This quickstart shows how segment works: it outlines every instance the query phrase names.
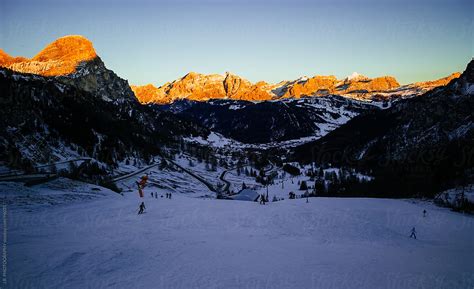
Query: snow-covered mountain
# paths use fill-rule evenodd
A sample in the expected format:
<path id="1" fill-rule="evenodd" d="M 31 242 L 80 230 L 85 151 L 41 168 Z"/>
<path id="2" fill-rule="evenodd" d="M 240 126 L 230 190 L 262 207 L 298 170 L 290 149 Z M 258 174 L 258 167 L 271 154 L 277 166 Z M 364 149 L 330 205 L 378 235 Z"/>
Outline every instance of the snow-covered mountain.
<path id="1" fill-rule="evenodd" d="M 2 62 L 5 67 L 0 68 L 0 99 L 2 103 L 0 110 L 0 142 L 2 163 L 27 170 L 38 164 L 46 164 L 67 159 L 89 157 L 112 169 L 127 157 L 147 161 L 152 154 L 157 154 L 164 145 L 176 142 L 183 137 L 201 136 L 206 137 L 209 131 L 172 114 L 141 105 L 136 99 L 127 82 L 106 67 L 85 38 L 73 36 L 59 39 L 48 46 L 32 60 L 17 58 Z M 74 66 L 72 72 L 67 66 L 72 61 Z"/>
<path id="2" fill-rule="evenodd" d="M 462 75 L 445 86 L 433 90 L 421 96 L 397 102 L 390 108 L 360 115 L 317 141 L 308 143 L 296 149 L 296 158 L 303 161 L 354 167 L 371 171 L 376 177 L 377 182 L 372 189 L 382 191 L 415 193 L 422 192 L 432 196 L 435 192 L 468 182 L 474 182 L 474 160 L 473 156 L 474 137 L 474 61 L 471 61 Z"/>
<path id="3" fill-rule="evenodd" d="M 294 145 L 315 140 L 340 126 L 360 113 L 390 107 L 394 102 L 423 94 L 437 87 L 442 86 L 459 77 L 456 73 L 436 81 L 424 82 L 401 86 L 393 77 L 380 77 L 372 79 L 356 73 L 344 79 L 340 80 L 333 76 L 302 77 L 294 81 L 287 81 L 272 85 L 262 82 L 253 84 L 248 81 L 230 73 L 223 75 L 204 75 L 196 73 L 190 73 L 182 78 L 158 88 L 148 85 L 140 87 L 131 86 L 140 102 L 156 106 L 161 110 L 170 111 L 208 128 L 225 136 L 247 144 L 264 144 L 271 147 Z"/>
<path id="4" fill-rule="evenodd" d="M 328 97 L 292 99 L 286 99 L 274 101 L 256 102 L 228 100 L 214 100 L 203 102 L 182 100 L 174 102 L 169 105 L 159 106 L 160 109 L 168 111 L 208 128 L 225 136 L 248 144 L 272 144 L 277 147 L 283 142 L 291 141 L 295 144 L 317 139 L 338 127 L 362 112 L 380 109 L 376 104 L 353 100 L 338 96 L 330 96 Z"/>

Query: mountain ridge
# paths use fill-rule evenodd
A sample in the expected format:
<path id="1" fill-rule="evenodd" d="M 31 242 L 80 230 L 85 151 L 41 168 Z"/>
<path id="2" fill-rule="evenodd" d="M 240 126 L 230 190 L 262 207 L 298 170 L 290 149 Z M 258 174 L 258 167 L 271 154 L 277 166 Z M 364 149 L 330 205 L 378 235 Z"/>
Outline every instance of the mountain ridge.
<path id="1" fill-rule="evenodd" d="M 420 96 L 395 103 L 389 108 L 382 110 L 373 110 L 368 113 L 360 114 L 316 141 L 307 143 L 295 148 L 295 156 L 297 160 L 320 165 L 327 165 L 355 167 L 363 171 L 370 171 L 376 180 L 367 187 L 375 196 L 382 193 L 387 193 L 395 195 L 399 192 L 420 193 L 430 196 L 439 191 L 474 180 L 472 151 L 474 136 L 474 116 L 472 112 L 474 105 L 474 61 L 471 61 L 460 76 L 446 85 L 430 91 Z M 350 188 L 350 190 L 362 190 L 362 188 Z"/>
<path id="2" fill-rule="evenodd" d="M 387 100 L 414 96 L 422 94 L 436 87 L 445 85 L 455 78 L 459 77 L 460 73 L 454 73 L 449 76 L 436 80 L 415 83 L 401 86 L 393 76 L 384 76 L 372 78 L 356 73 L 343 79 L 338 79 L 334 76 L 317 75 L 312 77 L 302 77 L 296 80 L 284 81 L 274 84 L 261 81 L 253 83 L 244 78 L 229 72 L 222 74 L 211 74 L 207 75 L 194 72 L 189 73 L 174 81 L 166 83 L 159 87 L 149 84 L 141 86 L 130 85 L 133 93 L 140 103 L 168 104 L 181 99 L 196 101 L 207 101 L 213 99 L 225 99 L 251 101 L 265 101 L 292 98 L 337 95 L 360 100 Z M 92 63 L 92 69 L 104 66 L 97 54 L 91 41 L 81 35 L 68 35 L 59 38 L 49 44 L 31 59 L 24 57 L 12 57 L 0 48 L 0 66 L 21 73 L 29 73 L 49 77 L 63 77 L 82 73 L 85 65 Z M 90 89 L 99 89 L 92 78 L 89 82 L 81 84 Z"/>
<path id="3" fill-rule="evenodd" d="M 317 75 L 313 77 L 304 77 L 291 81 L 284 81 L 274 84 L 270 84 L 263 81 L 253 83 L 237 75 L 227 72 L 223 74 L 203 74 L 191 72 L 182 77 L 157 87 L 152 84 L 148 84 L 141 86 L 132 85 L 131 87 L 139 101 L 144 104 L 152 103 L 159 104 L 168 104 L 178 100 L 185 99 L 195 101 L 206 101 L 214 99 L 226 99 L 252 101 L 265 101 L 292 98 L 338 95 L 356 99 L 369 101 L 373 100 L 405 97 L 419 95 L 439 86 L 445 85 L 461 75 L 458 71 L 448 76 L 439 79 L 404 85 L 400 85 L 394 77 L 388 76 L 369 78 L 359 74 L 340 79 L 332 75 L 327 76 Z"/>

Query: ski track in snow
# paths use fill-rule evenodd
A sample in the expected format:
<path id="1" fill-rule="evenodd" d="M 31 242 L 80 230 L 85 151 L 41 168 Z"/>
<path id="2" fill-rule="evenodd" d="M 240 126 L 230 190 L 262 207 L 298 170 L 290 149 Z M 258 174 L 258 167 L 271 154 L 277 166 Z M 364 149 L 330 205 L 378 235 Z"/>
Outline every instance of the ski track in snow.
<path id="1" fill-rule="evenodd" d="M 174 194 L 171 200 L 163 198 L 152 199 L 145 187 L 146 214 L 138 216 L 137 211 L 140 200 L 135 192 L 126 192 L 123 197 L 104 188 L 92 190 L 95 186 L 62 179 L 27 189 L 17 183 L 0 183 L 0 191 L 8 199 L 8 288 L 249 288 L 461 288 L 471 289 L 474 284 L 474 218 L 434 206 L 428 202 L 410 200 L 333 198 L 315 198 L 280 201 L 263 206 L 250 202 L 194 198 L 184 194 Z M 67 201 L 57 204 L 38 203 L 31 195 L 92 194 L 95 198 Z M 418 241 L 408 238 L 412 226 L 416 226 Z M 422 217 L 423 208 L 429 212 L 427 218 Z M 23 196 L 22 202 L 17 201 L 19 196 Z"/>

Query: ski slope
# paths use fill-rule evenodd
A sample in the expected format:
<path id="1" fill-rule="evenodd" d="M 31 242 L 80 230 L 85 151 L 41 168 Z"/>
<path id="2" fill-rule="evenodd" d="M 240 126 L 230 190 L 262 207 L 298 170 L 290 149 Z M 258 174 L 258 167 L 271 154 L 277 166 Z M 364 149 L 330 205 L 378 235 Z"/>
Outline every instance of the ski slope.
<path id="1" fill-rule="evenodd" d="M 250 202 L 196 198 L 188 194 L 174 194 L 171 200 L 163 198 L 152 199 L 145 188 L 146 214 L 137 216 L 139 200 L 136 193 L 126 192 L 123 196 L 99 187 L 65 179 L 60 179 L 28 189 L 17 183 L 0 183 L 0 191 L 6 198 L 8 213 L 8 255 L 7 288 L 79 288 L 226 288 L 296 288 L 443 288 L 472 289 L 474 285 L 474 218 L 434 206 L 428 202 L 405 200 L 316 198 L 280 201 L 263 206 Z M 408 237 L 413 225 L 418 233 L 417 241 Z M 424 209 L 428 211 L 427 217 L 421 216 Z"/>

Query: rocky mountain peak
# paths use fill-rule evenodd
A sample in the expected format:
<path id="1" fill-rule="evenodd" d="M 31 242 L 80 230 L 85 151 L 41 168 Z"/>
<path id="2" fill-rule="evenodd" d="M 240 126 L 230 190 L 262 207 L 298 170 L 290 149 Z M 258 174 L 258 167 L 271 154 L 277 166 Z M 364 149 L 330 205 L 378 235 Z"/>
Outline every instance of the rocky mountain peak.
<path id="1" fill-rule="evenodd" d="M 292 81 L 283 81 L 276 84 L 269 84 L 263 81 L 253 84 L 249 81 L 230 72 L 223 74 L 212 74 L 208 75 L 191 72 L 181 78 L 158 88 L 148 86 L 141 89 L 134 87 L 135 94 L 140 102 L 149 103 L 170 103 L 179 99 L 186 99 L 198 101 L 206 101 L 212 99 L 228 99 L 252 101 L 261 101 L 284 98 L 314 97 L 332 95 L 338 95 L 361 100 L 386 99 L 412 96 L 421 94 L 436 87 L 445 85 L 454 78 L 458 78 L 461 74 L 457 73 L 435 81 L 421 82 L 403 86 L 392 76 L 385 76 L 373 78 L 369 78 L 358 73 L 354 73 L 348 77 L 340 80 L 335 76 L 331 75 L 327 76 L 318 75 L 311 77 L 302 77 Z"/>
<path id="2" fill-rule="evenodd" d="M 59 38 L 48 45 L 40 52 L 37 55 L 30 59 L 22 57 L 12 57 L 4 52 L 0 53 L 0 66 L 8 68 L 18 72 L 35 74 L 45 76 L 61 76 L 75 73 L 78 65 L 83 62 L 90 61 L 98 57 L 91 42 L 83 36 L 72 35 Z"/>

